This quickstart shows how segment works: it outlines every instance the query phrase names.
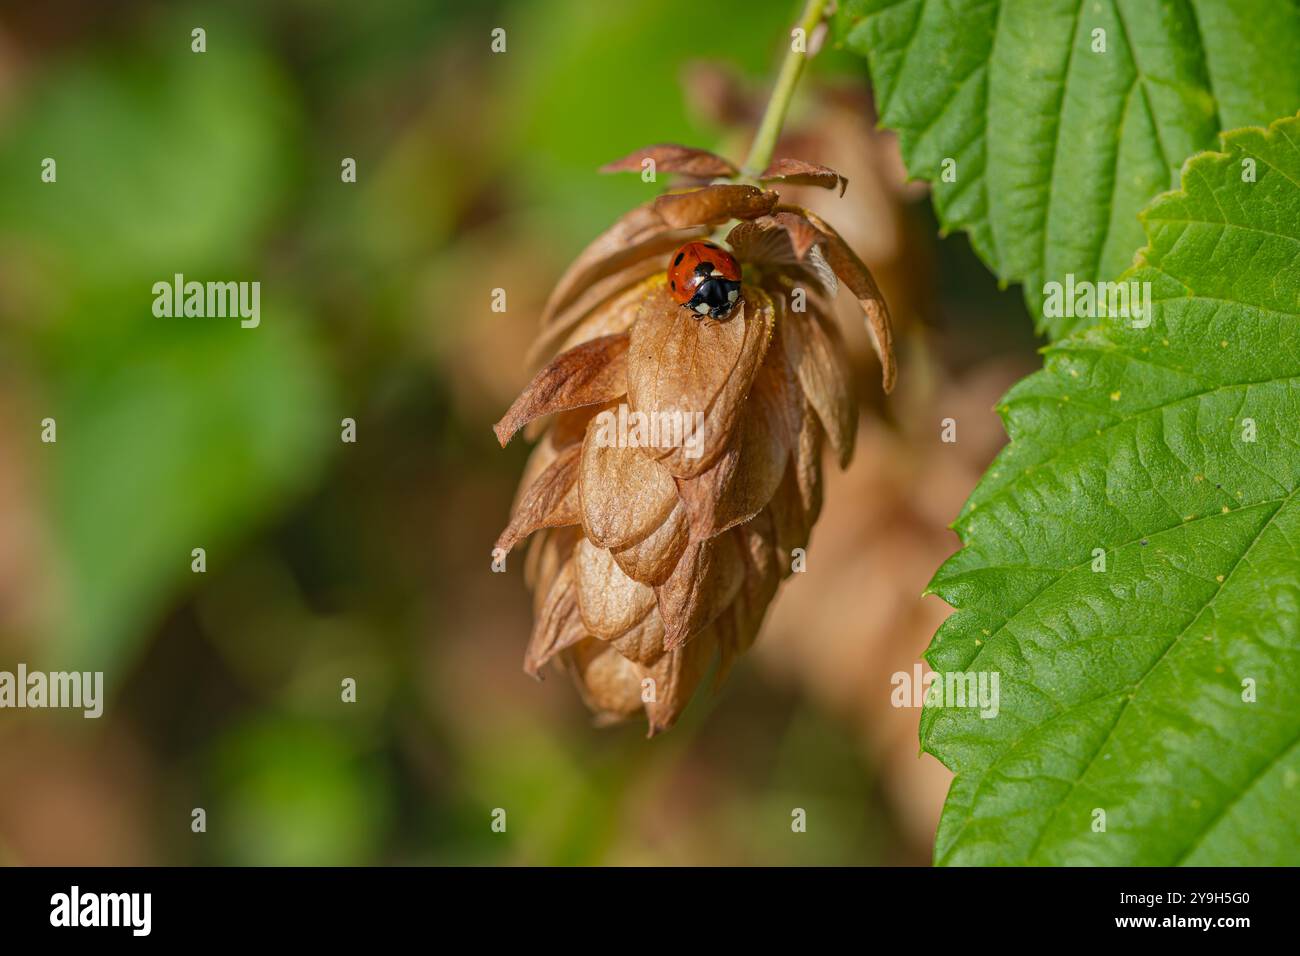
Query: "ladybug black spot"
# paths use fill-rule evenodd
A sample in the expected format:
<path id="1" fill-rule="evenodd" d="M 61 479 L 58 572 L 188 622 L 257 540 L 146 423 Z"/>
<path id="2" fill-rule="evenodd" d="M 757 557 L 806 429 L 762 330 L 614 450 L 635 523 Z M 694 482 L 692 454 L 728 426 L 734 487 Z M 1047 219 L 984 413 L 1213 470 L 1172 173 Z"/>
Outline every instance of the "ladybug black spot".
<path id="1" fill-rule="evenodd" d="M 673 265 L 676 266 L 680 265 L 684 257 L 684 253 L 679 252 L 674 260 Z"/>
<path id="2" fill-rule="evenodd" d="M 675 291 L 677 287 L 675 280 L 672 280 L 670 283 L 671 288 Z"/>

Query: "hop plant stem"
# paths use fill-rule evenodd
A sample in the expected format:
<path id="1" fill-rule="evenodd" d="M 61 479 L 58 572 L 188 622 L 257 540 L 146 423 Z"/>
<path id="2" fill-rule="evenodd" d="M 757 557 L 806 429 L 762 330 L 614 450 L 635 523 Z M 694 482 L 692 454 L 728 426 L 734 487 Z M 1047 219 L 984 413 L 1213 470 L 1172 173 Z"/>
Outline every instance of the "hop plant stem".
<path id="1" fill-rule="evenodd" d="M 795 88 L 809 54 L 806 50 L 798 52 L 792 42 L 783 62 L 762 120 L 743 166 L 743 175 L 754 178 L 768 166 Z M 810 41 L 814 30 L 820 22 L 827 4 L 827 0 L 808 0 L 797 28 L 802 29 L 806 44 Z"/>

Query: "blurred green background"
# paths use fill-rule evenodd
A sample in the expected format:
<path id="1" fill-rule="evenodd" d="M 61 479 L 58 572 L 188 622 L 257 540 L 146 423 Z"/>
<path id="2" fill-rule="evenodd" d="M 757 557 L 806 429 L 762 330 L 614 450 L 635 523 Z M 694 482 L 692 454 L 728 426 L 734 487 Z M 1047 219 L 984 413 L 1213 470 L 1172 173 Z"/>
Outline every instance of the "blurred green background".
<path id="1" fill-rule="evenodd" d="M 237 0 L 196 4 L 81 1 L 9 5 L 0 16 L 0 665 L 105 671 L 109 701 L 100 721 L 57 712 L 0 712 L 0 861 L 11 863 L 347 864 L 927 863 L 929 827 L 900 820 L 910 798 L 932 818 L 942 797 L 942 770 L 924 793 L 910 794 L 860 721 L 774 661 L 742 663 L 718 696 L 701 695 L 674 732 L 648 743 L 640 726 L 595 731 L 561 673 L 538 685 L 520 671 L 530 612 L 520 573 L 490 574 L 490 545 L 503 522 L 527 448 L 498 449 L 489 428 L 528 376 L 522 360 L 548 287 L 583 243 L 656 188 L 635 177 L 597 177 L 596 166 L 649 142 L 685 142 L 741 156 L 745 133 L 692 100 L 698 64 L 761 100 L 800 4 L 780 0 L 460 3 L 431 0 Z M 901 320 L 925 329 L 945 371 L 1032 346 L 1015 295 L 1000 296 L 960 239 L 938 242 L 924 194 L 899 195 L 907 242 L 891 253 L 933 295 Z M 261 328 L 243 331 L 236 320 L 154 318 L 151 286 L 172 277 L 262 282 Z M 811 115 L 825 84 L 866 95 L 861 62 L 831 49 L 816 59 L 791 121 Z M 808 833 L 791 833 L 791 808 L 808 810 Z M 357 443 L 340 443 L 341 418 L 357 420 Z M 488 309 L 493 287 L 509 294 L 505 316 Z M 39 441 L 43 418 L 57 419 L 58 443 Z M 44 157 L 57 160 L 57 184 L 39 181 Z M 191 548 L 206 549 L 207 573 L 191 573 Z M 207 833 L 190 832 L 193 807 L 207 810 Z M 344 677 L 358 681 L 357 703 L 340 702 Z M 339 181 L 343 158 L 355 158 L 358 182 Z M 191 53 L 192 28 L 205 28 L 207 52 Z M 507 52 L 489 50 L 494 27 L 506 29 Z M 489 828 L 496 807 L 507 810 L 506 833 Z M 836 136 L 812 124 L 804 138 Z"/>

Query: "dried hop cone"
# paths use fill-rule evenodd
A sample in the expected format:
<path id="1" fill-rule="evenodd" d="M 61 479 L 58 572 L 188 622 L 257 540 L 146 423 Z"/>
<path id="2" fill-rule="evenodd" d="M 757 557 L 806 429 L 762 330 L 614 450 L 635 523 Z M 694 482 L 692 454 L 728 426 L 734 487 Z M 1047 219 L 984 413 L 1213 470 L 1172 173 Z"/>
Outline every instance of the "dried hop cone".
<path id="1" fill-rule="evenodd" d="M 861 303 L 889 391 L 895 375 L 887 308 L 867 268 L 830 225 L 805 209 L 782 204 L 776 190 L 733 181 L 739 170 L 717 155 L 680 146 L 648 147 L 604 168 L 676 173 L 694 184 L 631 210 L 586 248 L 560 279 L 544 309 L 535 360 L 559 349 L 494 428 L 503 446 L 522 426 L 545 427 L 526 467 L 508 525 L 496 545 L 505 552 L 531 534 L 524 576 L 534 595 L 535 620 L 524 669 L 535 676 L 554 657 L 571 672 L 586 703 L 603 724 L 645 711 L 651 736 L 673 725 L 718 654 L 717 681 L 754 639 L 780 581 L 794 569 L 821 507 L 821 449 L 827 441 L 842 468 L 852 456 L 857 414 L 844 347 L 829 306 L 842 280 Z M 792 160 L 777 160 L 757 180 L 843 188 L 843 179 L 830 169 Z M 707 241 L 716 229 L 737 219 L 725 238 L 735 256 Z"/>

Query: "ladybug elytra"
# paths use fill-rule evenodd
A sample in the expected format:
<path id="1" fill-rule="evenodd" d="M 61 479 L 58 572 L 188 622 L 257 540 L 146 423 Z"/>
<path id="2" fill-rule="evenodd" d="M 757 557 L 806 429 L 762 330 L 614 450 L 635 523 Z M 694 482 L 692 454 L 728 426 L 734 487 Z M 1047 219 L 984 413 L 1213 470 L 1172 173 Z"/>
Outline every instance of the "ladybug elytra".
<path id="1" fill-rule="evenodd" d="M 735 257 L 714 243 L 706 241 L 693 241 L 682 246 L 674 253 L 667 274 L 671 294 L 675 301 L 692 311 L 697 319 L 707 315 L 720 320 L 729 313 L 739 298 L 741 286 L 741 268 Z"/>

